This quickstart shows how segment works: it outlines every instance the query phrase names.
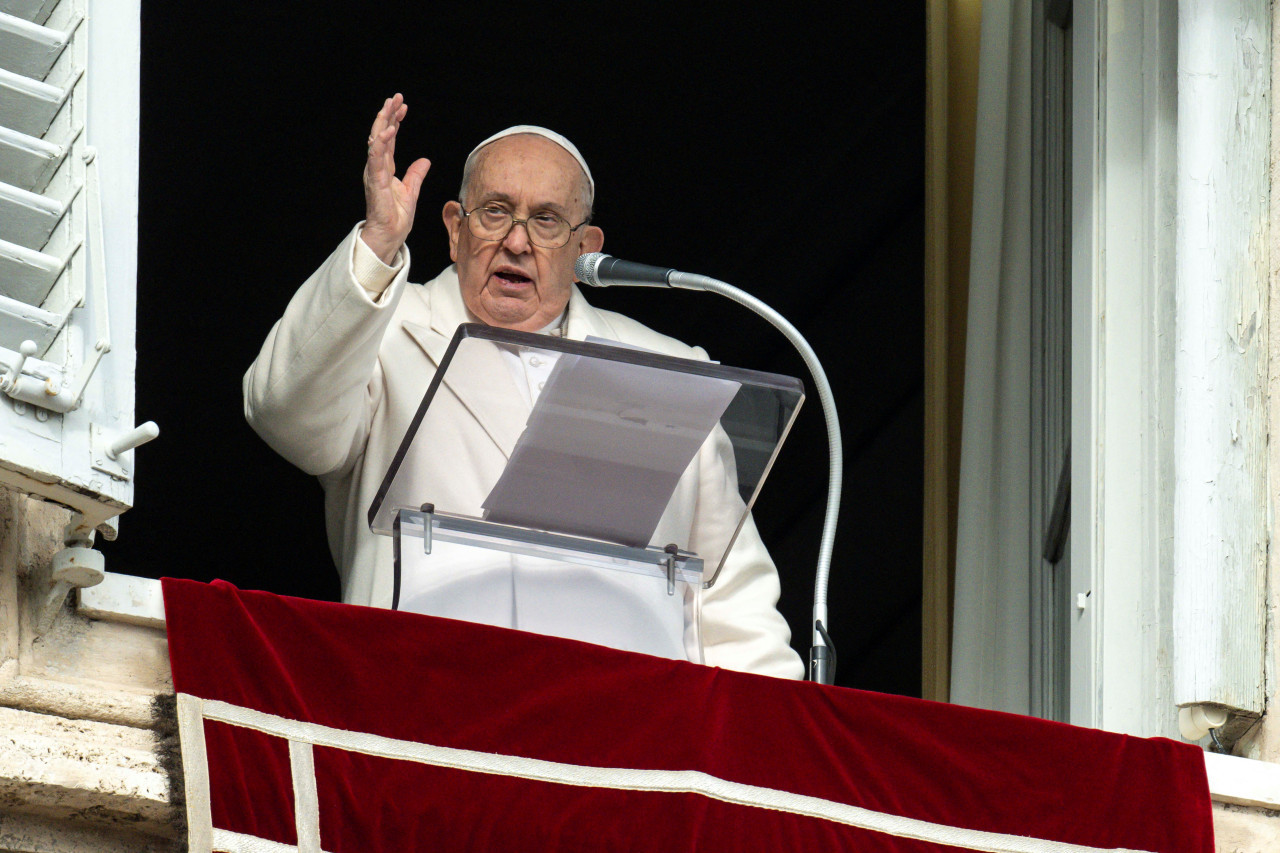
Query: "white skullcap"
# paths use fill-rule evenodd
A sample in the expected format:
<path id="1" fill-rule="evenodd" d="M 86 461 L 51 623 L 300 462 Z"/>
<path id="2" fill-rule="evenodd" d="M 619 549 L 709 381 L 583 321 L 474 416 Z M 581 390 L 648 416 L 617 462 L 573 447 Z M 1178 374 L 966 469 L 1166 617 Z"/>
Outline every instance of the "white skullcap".
<path id="1" fill-rule="evenodd" d="M 585 160 L 575 145 L 562 135 L 544 127 L 528 125 L 517 125 L 505 129 L 489 137 L 476 146 L 468 155 L 464 172 L 469 173 L 477 153 L 486 146 L 498 140 L 512 135 L 529 134 L 540 136 L 554 142 L 565 150 L 577 161 L 586 177 L 588 182 L 592 198 L 595 190 L 594 180 Z"/>

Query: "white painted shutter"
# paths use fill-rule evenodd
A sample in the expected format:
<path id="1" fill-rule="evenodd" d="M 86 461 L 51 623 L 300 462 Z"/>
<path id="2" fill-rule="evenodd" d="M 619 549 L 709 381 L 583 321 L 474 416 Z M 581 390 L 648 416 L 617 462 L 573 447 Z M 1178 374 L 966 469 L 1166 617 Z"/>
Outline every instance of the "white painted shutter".
<path id="1" fill-rule="evenodd" d="M 98 526 L 132 504 L 133 450 L 107 452 L 113 443 L 134 427 L 134 331 L 137 229 L 139 1 L 129 0 L 0 0 L 0 482 L 77 509 Z"/>

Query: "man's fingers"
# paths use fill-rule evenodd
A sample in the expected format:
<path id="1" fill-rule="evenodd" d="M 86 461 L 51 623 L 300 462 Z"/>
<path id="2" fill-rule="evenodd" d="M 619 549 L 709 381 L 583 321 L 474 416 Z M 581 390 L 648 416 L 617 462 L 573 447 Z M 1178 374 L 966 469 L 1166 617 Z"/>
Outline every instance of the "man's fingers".
<path id="1" fill-rule="evenodd" d="M 406 111 L 406 105 L 402 104 L 397 105 L 393 102 L 393 108 L 388 118 L 387 127 L 385 133 L 388 134 L 385 141 L 393 150 L 395 133 L 398 133 L 398 129 Z"/>
<path id="2" fill-rule="evenodd" d="M 370 132 L 365 170 L 367 227 L 377 227 L 394 234 L 411 226 L 415 206 L 420 189 L 430 167 L 429 160 L 419 159 L 410 165 L 400 180 L 396 180 L 394 159 L 396 135 L 408 109 L 402 95 L 398 94 L 385 100 L 375 119 Z"/>
<path id="3" fill-rule="evenodd" d="M 385 131 L 390 127 L 397 126 L 407 110 L 407 106 L 403 101 L 403 96 L 398 93 L 394 96 L 386 99 L 376 115 L 370 131 L 368 142 L 371 154 L 382 152 L 377 143 L 384 138 Z"/>
<path id="4" fill-rule="evenodd" d="M 368 144 L 366 166 L 366 171 L 370 177 L 377 177 L 386 169 L 385 144 L 382 133 L 378 133 L 370 137 Z"/>
<path id="5" fill-rule="evenodd" d="M 394 140 L 398 126 L 390 125 L 385 127 L 379 132 L 370 137 L 367 154 L 368 163 L 372 173 L 385 170 L 394 175 Z"/>
<path id="6" fill-rule="evenodd" d="M 377 143 L 382 159 L 383 164 L 389 174 L 394 175 L 395 169 L 394 165 L 395 139 L 399 125 L 391 124 L 383 131 Z"/>
<path id="7" fill-rule="evenodd" d="M 410 199 L 416 203 L 419 191 L 431 165 L 429 160 L 422 158 L 411 164 L 405 172 L 402 183 Z"/>
<path id="8" fill-rule="evenodd" d="M 398 125 L 403 118 L 406 111 L 406 106 L 403 101 L 403 97 L 399 93 L 386 101 L 380 115 L 383 120 L 383 127 Z"/>
<path id="9" fill-rule="evenodd" d="M 370 131 L 370 140 L 376 139 L 379 134 L 385 129 L 390 118 L 390 113 L 392 98 L 386 99 L 376 115 Z"/>

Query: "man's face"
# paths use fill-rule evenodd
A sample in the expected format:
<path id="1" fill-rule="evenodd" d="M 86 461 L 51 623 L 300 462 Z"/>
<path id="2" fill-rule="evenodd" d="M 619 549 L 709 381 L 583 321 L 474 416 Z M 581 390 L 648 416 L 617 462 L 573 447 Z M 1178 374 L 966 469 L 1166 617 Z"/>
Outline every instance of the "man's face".
<path id="1" fill-rule="evenodd" d="M 463 301 L 474 316 L 488 325 L 534 332 L 548 325 L 560 315 L 569 300 L 576 258 L 582 253 L 599 251 L 603 244 L 603 231 L 590 225 L 571 233 L 568 245 L 554 250 L 532 245 L 525 226 L 516 224 L 502 241 L 480 240 L 470 232 L 458 201 L 445 204 L 442 217 L 449 233 L 451 259 L 456 262 Z M 541 136 L 520 134 L 498 140 L 484 148 L 471 176 L 466 201 L 468 210 L 491 203 L 504 207 L 520 220 L 541 212 L 553 212 L 575 226 L 586 217 L 587 205 L 583 173 L 575 159 L 557 144 Z"/>

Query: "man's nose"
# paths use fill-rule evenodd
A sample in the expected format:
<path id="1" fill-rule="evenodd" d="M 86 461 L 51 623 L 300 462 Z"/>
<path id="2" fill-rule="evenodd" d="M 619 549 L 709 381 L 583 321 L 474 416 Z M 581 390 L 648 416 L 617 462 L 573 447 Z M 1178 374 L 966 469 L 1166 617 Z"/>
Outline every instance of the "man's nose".
<path id="1" fill-rule="evenodd" d="M 521 254 L 530 251 L 531 245 L 527 229 L 527 223 L 523 221 L 514 221 L 503 242 L 504 247 L 514 254 Z"/>

